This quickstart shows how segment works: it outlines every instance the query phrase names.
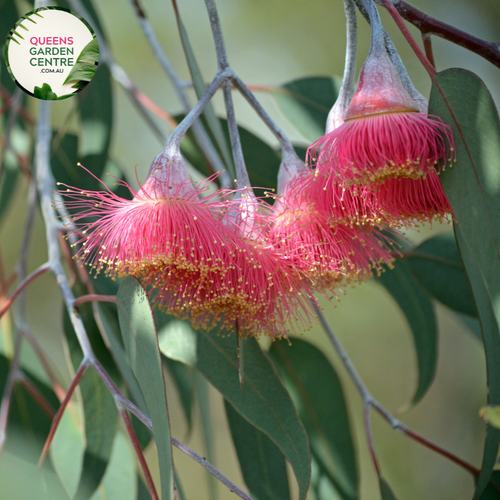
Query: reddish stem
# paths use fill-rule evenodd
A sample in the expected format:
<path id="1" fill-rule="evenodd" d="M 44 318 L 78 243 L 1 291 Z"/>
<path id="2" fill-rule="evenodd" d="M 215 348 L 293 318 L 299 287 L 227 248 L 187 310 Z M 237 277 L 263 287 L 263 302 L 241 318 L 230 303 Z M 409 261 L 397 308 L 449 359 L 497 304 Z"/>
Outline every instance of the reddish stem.
<path id="1" fill-rule="evenodd" d="M 431 36 L 427 33 L 422 33 L 422 38 L 424 46 L 426 56 L 429 61 L 434 68 L 436 68 L 436 66 L 433 53 L 432 42 Z"/>
<path id="2" fill-rule="evenodd" d="M 88 362 L 84 359 L 81 364 L 76 373 L 74 378 L 69 387 L 65 397 L 54 419 L 48 436 L 41 454 L 38 465 L 39 469 L 42 466 L 48 452 L 49 448 L 62 417 L 65 409 L 69 402 L 73 393 L 77 386 L 80 380 L 88 367 Z"/>
<path id="3" fill-rule="evenodd" d="M 0 310 L 0 319 L 5 312 L 9 309 L 13 302 L 28 284 L 39 276 L 44 273 L 50 269 L 50 263 L 45 263 L 34 271 L 23 280 L 19 285 L 12 295 L 3 306 Z"/>
<path id="4" fill-rule="evenodd" d="M 118 303 L 116 296 L 112 295 L 89 294 L 87 295 L 81 296 L 75 299 L 74 304 L 73 304 L 75 308 L 85 303 L 94 301 L 99 302 L 107 302 Z"/>
<path id="5" fill-rule="evenodd" d="M 393 18 L 402 33 L 421 62 L 431 77 L 434 82 L 435 78 L 436 71 L 434 67 L 422 51 L 413 37 L 410 33 L 403 20 L 401 16 L 395 7 L 391 0 L 382 0 L 382 4 L 389 12 Z"/>
<path id="6" fill-rule="evenodd" d="M 30 394 L 37 403 L 41 408 L 48 416 L 49 418 L 53 419 L 55 415 L 55 411 L 38 389 L 27 376 L 23 373 L 19 373 L 17 377 L 19 381 Z"/>
<path id="7" fill-rule="evenodd" d="M 131 441 L 133 445 L 141 466 L 148 486 L 150 492 L 153 500 L 158 500 L 158 495 L 147 463 L 142 452 L 141 448 L 134 430 L 129 416 L 126 409 L 123 406 L 119 405 L 119 410 L 129 435 Z"/>
<path id="8" fill-rule="evenodd" d="M 364 422 L 365 430 L 367 437 L 367 441 L 373 465 L 378 476 L 381 477 L 381 472 L 378 460 L 376 454 L 373 439 L 371 424 L 371 415 L 370 417 L 371 405 L 366 403 L 363 410 L 364 416 Z"/>
<path id="9" fill-rule="evenodd" d="M 174 130 L 178 124 L 169 113 L 154 103 L 150 98 L 134 87 L 132 91 L 137 100 L 144 106 L 161 118 Z"/>
<path id="10" fill-rule="evenodd" d="M 21 107 L 20 110 L 20 114 L 30 125 L 34 125 L 35 121 L 35 120 L 31 114 L 26 110 L 26 108 Z M 7 91 L 4 87 L 0 86 L 0 97 L 4 100 L 11 100 L 13 96 Z"/>
<path id="11" fill-rule="evenodd" d="M 401 428 L 400 430 L 405 434 L 426 447 L 443 456 L 475 475 L 478 476 L 480 472 L 480 470 L 467 462 L 458 457 L 429 440 L 408 428 Z"/>
<path id="12" fill-rule="evenodd" d="M 500 44 L 497 42 L 487 42 L 452 26 L 431 17 L 403 0 L 393 0 L 390 5 L 396 9 L 401 16 L 416 27 L 423 33 L 438 36 L 479 55 L 500 68 Z M 386 1 L 383 5 L 387 8 Z"/>
<path id="13" fill-rule="evenodd" d="M 18 335 L 16 338 L 13 358 L 9 367 L 9 371 L 1 403 L 0 414 L 0 452 L 2 451 L 6 438 L 6 432 L 10 410 L 12 402 L 12 398 L 15 382 L 18 374 L 21 351 L 22 339 L 22 335 Z"/>
<path id="14" fill-rule="evenodd" d="M 437 453 L 447 458 L 451 461 L 455 463 L 474 475 L 479 475 L 480 470 L 467 462 L 441 447 L 415 432 L 396 419 L 379 404 L 373 401 L 372 406 L 395 430 L 399 430 L 400 432 L 432 450 Z"/>

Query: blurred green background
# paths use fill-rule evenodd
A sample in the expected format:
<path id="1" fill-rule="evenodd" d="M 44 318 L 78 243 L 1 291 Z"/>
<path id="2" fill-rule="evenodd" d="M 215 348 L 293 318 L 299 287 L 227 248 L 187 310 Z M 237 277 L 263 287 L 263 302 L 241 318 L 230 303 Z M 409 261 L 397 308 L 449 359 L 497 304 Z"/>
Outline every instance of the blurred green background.
<path id="1" fill-rule="evenodd" d="M 231 65 L 247 84 L 278 86 L 288 81 L 305 76 L 342 74 L 345 54 L 345 26 L 342 0 L 218 0 L 218 5 Z M 436 304 L 440 329 L 438 372 L 433 387 L 418 406 L 400 417 L 411 428 L 468 461 L 480 466 L 484 428 L 477 411 L 486 403 L 485 363 L 482 345 L 451 312 Z M 416 362 L 410 331 L 405 319 L 385 289 L 374 283 L 368 283 L 349 290 L 339 304 L 324 303 L 328 318 L 373 395 L 392 412 L 410 402 L 416 384 Z M 383 473 L 399 498 L 405 500 L 459 500 L 472 498 L 473 484 L 471 476 L 455 465 L 395 432 L 374 414 L 373 421 L 375 443 Z M 95 3 L 115 58 L 127 72 L 138 88 L 173 116 L 183 110 L 142 34 L 129 1 L 101 0 Z M 112 158 L 127 170 L 131 185 L 136 185 L 134 169 L 136 164 L 139 179 L 143 179 L 152 160 L 163 146 L 140 117 L 121 88 L 115 85 L 115 129 L 112 141 Z M 53 361 L 66 387 L 71 382 L 62 341 L 61 300 L 52 275 L 44 275 L 30 286 L 28 292 L 28 321 Z M 496 0 L 413 0 L 413 4 L 431 15 L 487 40 L 500 40 L 500 3 Z M 362 421 L 360 398 L 318 326 L 304 338 L 322 347 L 330 357 L 342 378 L 355 428 L 361 478 L 361 499 L 379 500 L 377 479 L 368 456 Z M 177 0 L 206 81 L 217 71 L 210 27 L 202 0 Z M 466 50 L 434 37 L 433 43 L 438 70 L 460 66 L 474 71 L 486 82 L 496 102 L 500 103 L 500 70 Z M 163 46 L 182 77 L 189 78 L 171 4 L 164 0 L 144 0 L 143 5 Z M 7 272 L 16 266 L 26 212 L 27 185 L 23 179 L 11 208 L 0 229 L 2 258 Z M 216 466 L 239 485 L 243 483 L 225 419 L 221 397 L 212 389 L 211 396 Z M 389 16 L 380 8 L 384 24 L 391 35 L 416 86 L 426 96 L 430 91 L 430 80 Z M 176 450 L 174 454 L 187 499 L 209 499 L 205 473 L 200 466 Z M 170 381 L 168 391 L 173 435 L 203 454 L 200 419 L 189 437 L 176 394 Z M 250 108 L 236 95 L 237 121 L 275 146 L 275 141 Z M 307 146 L 306 139 L 282 116 L 270 94 L 258 93 L 257 97 L 294 142 Z M 47 257 L 43 223 L 38 215 L 29 261 L 30 270 L 45 262 Z M 65 121 L 75 103 L 69 99 L 53 104 L 53 123 L 56 127 Z M 369 47 L 370 29 L 360 18 L 358 63 L 360 68 Z M 446 224 L 409 232 L 408 237 L 415 242 L 451 228 Z M 236 498 L 220 484 L 217 498 L 224 499 Z M 222 98 L 219 94 L 215 99 L 216 110 L 223 114 Z M 153 449 L 148 452 L 152 470 L 157 468 Z M 38 104 L 35 99 L 28 99 L 30 108 L 35 114 Z M 168 135 L 169 127 L 155 117 L 160 128 Z M 20 12 L 30 10 L 27 2 L 19 1 Z M 409 29 L 419 39 L 418 30 Z"/>

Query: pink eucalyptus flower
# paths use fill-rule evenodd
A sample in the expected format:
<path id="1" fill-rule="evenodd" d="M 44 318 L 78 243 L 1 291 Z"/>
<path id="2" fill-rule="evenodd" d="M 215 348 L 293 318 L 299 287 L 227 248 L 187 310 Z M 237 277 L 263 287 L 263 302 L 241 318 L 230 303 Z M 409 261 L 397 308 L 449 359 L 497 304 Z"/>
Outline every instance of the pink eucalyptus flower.
<path id="1" fill-rule="evenodd" d="M 385 51 L 381 53 L 370 53 L 361 71 L 358 88 L 349 106 L 343 124 L 311 145 L 308 151 L 308 162 L 332 176 L 343 185 L 376 186 L 374 195 L 379 200 L 378 207 L 391 222 L 396 216 L 406 220 L 430 220 L 434 217 L 442 218 L 451 211 L 437 177 L 437 172 L 454 163 L 454 144 L 451 128 L 437 117 L 418 112 L 417 106 L 403 87 L 397 73 Z M 418 180 L 418 186 L 412 184 L 410 180 Z M 409 179 L 401 183 L 395 180 Z"/>
<path id="2" fill-rule="evenodd" d="M 281 185 L 278 190 L 280 197 L 277 213 L 275 217 L 273 231 L 281 252 L 289 256 L 302 271 L 316 281 L 321 288 L 330 290 L 343 281 L 349 282 L 362 281 L 371 276 L 373 271 L 381 272 L 383 263 L 391 265 L 393 259 L 390 239 L 372 227 L 375 223 L 371 214 L 369 223 L 364 224 L 363 215 L 371 212 L 362 196 L 355 196 L 347 190 L 337 189 L 337 184 L 328 182 L 329 178 L 316 177 L 316 172 L 308 170 L 302 162 L 302 167 L 290 168 L 288 178 L 282 173 L 282 180 L 289 179 L 287 183 Z M 323 186 L 328 186 L 331 191 L 325 192 Z"/>
<path id="3" fill-rule="evenodd" d="M 134 198 L 128 201 L 116 195 L 107 188 L 103 191 L 84 191 L 69 187 L 60 193 L 66 198 L 64 206 L 74 214 L 70 219 L 83 230 L 84 237 L 78 242 L 81 246 L 76 256 L 97 272 L 103 270 L 113 278 L 131 275 L 141 280 L 144 285 L 149 286 L 152 302 L 167 313 L 182 319 L 189 319 L 195 327 L 210 329 L 216 327 L 232 330 L 236 324 L 240 335 L 287 335 L 309 327 L 308 312 L 304 313 L 306 302 L 313 295 L 302 275 L 290 265 L 289 260 L 243 233 L 235 230 L 236 222 L 226 223 L 230 205 L 226 198 L 227 192 L 218 192 L 200 199 L 212 177 L 195 188 L 188 176 L 184 161 L 180 155 L 160 154 L 154 161 L 146 181 L 136 193 L 126 183 Z M 87 217 L 98 218 L 93 222 L 82 221 Z"/>

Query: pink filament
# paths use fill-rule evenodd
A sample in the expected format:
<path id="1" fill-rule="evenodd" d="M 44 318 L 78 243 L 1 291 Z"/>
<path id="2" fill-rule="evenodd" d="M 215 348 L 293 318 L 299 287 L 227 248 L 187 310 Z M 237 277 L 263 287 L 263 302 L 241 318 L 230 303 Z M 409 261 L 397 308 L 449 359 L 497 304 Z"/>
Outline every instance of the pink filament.
<path id="1" fill-rule="evenodd" d="M 390 178 L 401 177 L 417 179 L 426 175 L 429 170 L 443 168 L 454 160 L 454 144 L 451 129 L 437 117 L 415 112 L 401 112 L 373 115 L 349 120 L 311 145 L 308 151 L 308 164 L 325 165 L 343 184 L 369 184 L 380 183 Z"/>
<path id="2" fill-rule="evenodd" d="M 65 208 L 80 211 L 71 220 L 90 234 L 79 241 L 82 245 L 77 254 L 81 260 L 99 272 L 103 269 L 114 278 L 129 275 L 135 276 L 151 288 L 152 301 L 166 312 L 182 319 L 189 319 L 194 326 L 209 329 L 217 326 L 231 331 L 237 323 L 240 335 L 266 335 L 279 336 L 297 333 L 310 327 L 308 299 L 314 300 L 310 282 L 291 265 L 290 260 L 261 243 L 240 237 L 233 223 L 223 224 L 222 219 L 229 206 L 220 192 L 200 200 L 197 196 L 205 189 L 206 183 L 186 193 L 185 183 L 173 186 L 150 177 L 138 193 L 131 191 L 135 195 L 133 200 L 122 199 L 110 191 L 83 191 L 69 187 L 59 193 L 66 198 Z M 84 221 L 88 217 L 98 217 L 95 222 Z"/>

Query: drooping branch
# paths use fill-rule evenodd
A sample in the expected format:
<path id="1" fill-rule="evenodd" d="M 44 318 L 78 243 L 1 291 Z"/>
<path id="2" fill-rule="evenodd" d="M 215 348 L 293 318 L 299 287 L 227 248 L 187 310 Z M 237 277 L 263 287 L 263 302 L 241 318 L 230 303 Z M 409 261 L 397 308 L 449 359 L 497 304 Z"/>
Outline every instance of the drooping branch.
<path id="1" fill-rule="evenodd" d="M 374 456 L 373 445 L 371 442 L 371 430 L 367 427 L 370 422 L 365 413 L 372 408 L 384 418 L 392 428 L 413 439 L 428 448 L 452 461 L 472 474 L 477 477 L 480 471 L 472 465 L 413 431 L 396 418 L 377 401 L 371 394 L 365 385 L 345 350 L 335 335 L 319 307 L 313 303 L 312 305 L 317 315 L 321 325 L 331 343 L 339 356 L 351 379 L 354 383 L 362 398 L 365 418 L 365 427 L 368 437 L 370 449 L 374 463 L 375 469 L 379 472 L 379 467 Z"/>
<path id="2" fill-rule="evenodd" d="M 421 11 L 404 0 L 389 0 L 404 19 L 412 24 L 424 34 L 434 35 L 449 41 L 479 55 L 493 64 L 500 68 L 500 42 L 489 42 L 476 37 L 468 33 L 436 19 Z M 384 4 L 381 0 L 375 0 L 382 5 Z"/>

